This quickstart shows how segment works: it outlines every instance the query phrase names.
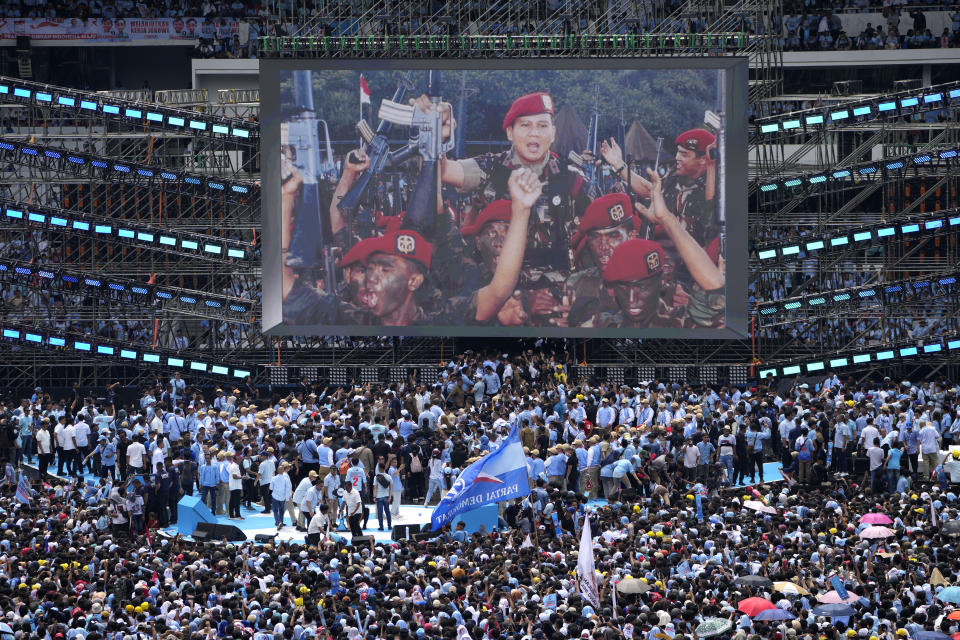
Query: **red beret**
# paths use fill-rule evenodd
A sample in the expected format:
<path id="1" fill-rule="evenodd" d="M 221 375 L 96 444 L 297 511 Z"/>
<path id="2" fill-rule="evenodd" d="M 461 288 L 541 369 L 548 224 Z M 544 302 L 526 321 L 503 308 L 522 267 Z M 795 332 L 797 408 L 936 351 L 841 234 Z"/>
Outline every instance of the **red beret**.
<path id="1" fill-rule="evenodd" d="M 680 147 L 699 153 L 705 153 L 707 148 L 710 144 L 714 143 L 716 139 L 714 135 L 705 129 L 698 128 L 686 131 L 680 134 L 675 140 L 675 144 Z"/>
<path id="2" fill-rule="evenodd" d="M 466 236 L 472 236 L 478 234 L 487 223 L 495 221 L 510 221 L 512 216 L 512 204 L 511 200 L 505 199 L 501 199 L 492 202 L 486 206 L 472 224 L 465 226 L 461 229 L 461 235 Z"/>
<path id="3" fill-rule="evenodd" d="M 415 231 L 404 229 L 389 231 L 381 237 L 364 239 L 356 244 L 341 258 L 340 266 L 344 267 L 357 262 L 365 262 L 372 253 L 383 253 L 413 260 L 419 262 L 426 268 L 430 269 L 433 249 L 432 244 Z"/>
<path id="4" fill-rule="evenodd" d="M 554 107 L 552 98 L 549 94 L 542 92 L 537 92 L 522 96 L 514 101 L 504 117 L 502 128 L 505 130 L 511 126 L 518 117 L 534 115 L 545 113 L 554 114 Z"/>
<path id="5" fill-rule="evenodd" d="M 403 221 L 406 212 L 404 211 L 395 216 L 381 216 L 376 224 L 377 227 L 385 230 L 385 232 L 389 232 L 399 230 Z"/>
<path id="6" fill-rule="evenodd" d="M 653 241 L 642 239 L 631 239 L 619 245 L 614 251 L 608 263 L 603 271 L 603 281 L 608 282 L 629 282 L 638 281 L 662 273 L 664 258 L 664 253 L 660 244 Z"/>
<path id="7" fill-rule="evenodd" d="M 571 244 L 575 247 L 578 253 L 581 249 L 588 232 L 597 229 L 611 228 L 632 220 L 635 229 L 639 227 L 640 221 L 634 214 L 632 201 L 626 193 L 609 193 L 593 200 L 588 206 L 576 232 L 571 240 Z"/>

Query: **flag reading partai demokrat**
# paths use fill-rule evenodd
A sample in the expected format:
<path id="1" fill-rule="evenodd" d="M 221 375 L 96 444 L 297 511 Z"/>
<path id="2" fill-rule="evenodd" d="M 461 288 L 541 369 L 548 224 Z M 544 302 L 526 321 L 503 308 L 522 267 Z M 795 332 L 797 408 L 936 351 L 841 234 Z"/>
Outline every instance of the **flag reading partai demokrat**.
<path id="1" fill-rule="evenodd" d="M 433 512 L 431 519 L 433 530 L 439 529 L 459 514 L 482 506 L 523 496 L 530 494 L 526 462 L 517 427 L 515 425 L 508 437 L 503 441 L 497 449 L 467 467 L 459 476 L 451 488 L 443 497 Z"/>
<path id="2" fill-rule="evenodd" d="M 592 536 L 589 518 L 585 517 L 583 521 L 582 533 L 578 555 L 577 571 L 580 589 L 582 597 L 596 610 L 600 610 L 600 602 L 594 560 Z"/>

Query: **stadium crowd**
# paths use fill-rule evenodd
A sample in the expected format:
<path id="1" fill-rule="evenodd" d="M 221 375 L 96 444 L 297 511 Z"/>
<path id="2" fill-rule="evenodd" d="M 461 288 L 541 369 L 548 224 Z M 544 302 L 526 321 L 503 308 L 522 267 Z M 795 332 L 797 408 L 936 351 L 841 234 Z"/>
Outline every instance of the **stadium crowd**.
<path id="1" fill-rule="evenodd" d="M 204 396 L 177 374 L 124 405 L 118 383 L 108 386 L 98 400 L 78 389 L 63 399 L 36 389 L 30 398 L 5 398 L 0 413 L 0 458 L 7 460 L 1 488 L 0 636 L 19 639 L 246 638 L 457 638 L 722 638 L 730 640 L 929 640 L 960 631 L 952 610 L 960 566 L 953 557 L 960 455 L 940 452 L 960 440 L 956 385 L 945 380 L 845 382 L 832 372 L 819 382 L 695 388 L 652 381 L 634 387 L 568 380 L 561 360 L 530 351 L 514 356 L 467 353 L 453 360 L 436 381 L 411 381 L 402 385 L 333 387 L 302 382 L 290 393 L 265 395 L 250 384 Z M 365 505 L 375 503 L 381 528 L 400 502 L 434 504 L 460 470 L 497 446 L 515 426 L 527 455 L 531 494 L 501 506 L 501 528 L 472 534 L 444 527 L 426 540 L 350 546 L 337 512 L 356 533 Z M 161 531 L 176 517 L 175 502 L 184 494 L 199 494 L 217 510 L 238 518 L 240 503 L 272 511 L 280 525 L 305 529 L 307 543 L 200 543 Z M 594 537 L 598 598 L 575 573 L 587 520 Z M 17 464 L 38 460 L 40 479 L 18 481 Z M 781 460 L 783 476 L 764 477 L 764 461 Z M 101 479 L 78 483 L 64 478 L 90 472 Z"/>

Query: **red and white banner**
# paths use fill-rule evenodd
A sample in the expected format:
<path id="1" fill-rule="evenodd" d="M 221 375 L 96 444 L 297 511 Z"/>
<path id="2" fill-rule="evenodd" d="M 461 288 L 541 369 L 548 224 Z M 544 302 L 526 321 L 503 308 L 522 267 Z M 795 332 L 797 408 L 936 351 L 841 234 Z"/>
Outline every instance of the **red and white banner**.
<path id="1" fill-rule="evenodd" d="M 27 36 L 37 41 L 70 40 L 101 43 L 158 40 L 232 39 L 233 35 L 239 35 L 245 40 L 241 31 L 241 21 L 233 18 L 190 18 L 139 19 L 131 18 L 93 18 L 85 20 L 77 18 L 14 18 L 0 19 L 0 40 L 12 40 L 19 36 Z"/>

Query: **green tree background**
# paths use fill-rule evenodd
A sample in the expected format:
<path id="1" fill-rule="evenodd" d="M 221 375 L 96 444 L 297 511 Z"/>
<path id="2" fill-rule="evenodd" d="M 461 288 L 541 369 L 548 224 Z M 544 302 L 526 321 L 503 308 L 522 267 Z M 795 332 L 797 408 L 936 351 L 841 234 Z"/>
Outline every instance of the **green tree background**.
<path id="1" fill-rule="evenodd" d="M 601 137 L 616 136 L 621 110 L 628 126 L 637 118 L 653 137 L 663 136 L 669 142 L 682 131 L 702 125 L 704 109 L 720 110 L 716 95 L 721 72 L 714 70 L 568 70 L 472 70 L 444 72 L 441 87 L 444 101 L 451 102 L 456 113 L 462 75 L 466 75 L 466 86 L 477 91 L 467 99 L 464 122 L 466 141 L 501 141 L 505 139 L 501 126 L 503 117 L 514 99 L 529 92 L 546 91 L 553 97 L 556 111 L 569 104 L 586 125 L 589 121 L 593 107 L 595 85 L 600 87 Z M 327 121 L 332 139 L 352 139 L 357 137 L 355 126 L 359 118 L 359 71 L 324 71 L 312 72 L 315 106 L 318 117 Z M 371 90 L 372 113 L 367 113 L 373 127 L 377 126 L 376 112 L 382 99 L 391 98 L 403 71 L 370 70 L 362 72 Z M 288 110 L 292 107 L 291 75 L 287 72 L 281 75 L 281 109 Z M 407 97 L 424 93 L 426 72 L 416 70 L 412 75 L 415 88 Z"/>

